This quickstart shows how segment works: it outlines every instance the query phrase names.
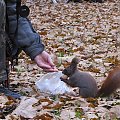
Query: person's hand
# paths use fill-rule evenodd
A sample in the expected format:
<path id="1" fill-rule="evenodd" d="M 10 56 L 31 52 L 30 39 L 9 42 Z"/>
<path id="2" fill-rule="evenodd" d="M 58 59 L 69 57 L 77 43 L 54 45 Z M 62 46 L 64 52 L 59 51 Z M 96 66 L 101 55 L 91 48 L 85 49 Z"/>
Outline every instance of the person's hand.
<path id="1" fill-rule="evenodd" d="M 35 57 L 34 60 L 38 66 L 44 70 L 44 71 L 49 72 L 54 72 L 59 70 L 57 69 L 52 61 L 51 57 L 50 56 L 47 52 L 43 51 L 43 52 Z"/>

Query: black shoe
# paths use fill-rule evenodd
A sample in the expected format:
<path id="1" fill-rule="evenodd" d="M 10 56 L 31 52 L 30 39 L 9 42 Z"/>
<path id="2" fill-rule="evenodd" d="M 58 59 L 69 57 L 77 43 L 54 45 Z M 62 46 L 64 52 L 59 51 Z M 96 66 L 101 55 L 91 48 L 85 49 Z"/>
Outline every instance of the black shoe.
<path id="1" fill-rule="evenodd" d="M 17 93 L 11 91 L 7 88 L 0 86 L 0 93 L 4 93 L 6 96 L 10 96 L 16 99 L 20 99 L 21 95 Z"/>

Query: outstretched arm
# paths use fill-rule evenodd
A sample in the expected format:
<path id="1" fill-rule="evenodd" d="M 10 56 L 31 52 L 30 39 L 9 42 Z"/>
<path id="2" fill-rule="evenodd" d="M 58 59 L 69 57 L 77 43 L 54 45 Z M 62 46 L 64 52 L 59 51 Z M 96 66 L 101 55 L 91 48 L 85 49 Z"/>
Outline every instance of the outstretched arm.
<path id="1" fill-rule="evenodd" d="M 35 61 L 37 65 L 43 69 L 45 71 L 50 71 L 48 72 L 57 71 L 57 68 L 56 70 L 55 66 L 52 61 L 49 54 L 48 53 L 44 51 L 44 45 L 42 43 L 40 36 L 33 28 L 31 23 L 27 18 L 19 17 L 18 22 L 18 29 L 15 41 L 14 38 L 14 34 L 17 26 L 16 9 L 16 0 L 12 1 L 13 0 L 9 0 L 7 4 L 7 9 L 9 24 L 9 33 L 11 38 L 16 45 L 15 44 L 15 49 L 19 48 L 25 51 L 25 53 L 31 57 L 31 59 Z"/>

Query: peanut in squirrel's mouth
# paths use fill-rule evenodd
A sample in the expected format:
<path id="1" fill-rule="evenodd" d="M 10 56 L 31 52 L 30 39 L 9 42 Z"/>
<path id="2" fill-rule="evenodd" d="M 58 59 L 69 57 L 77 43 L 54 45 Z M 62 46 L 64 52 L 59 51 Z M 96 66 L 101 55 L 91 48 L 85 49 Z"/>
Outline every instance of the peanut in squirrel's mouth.
<path id="1" fill-rule="evenodd" d="M 61 75 L 61 78 L 66 79 L 69 77 L 67 75 L 63 75 L 62 77 Z"/>

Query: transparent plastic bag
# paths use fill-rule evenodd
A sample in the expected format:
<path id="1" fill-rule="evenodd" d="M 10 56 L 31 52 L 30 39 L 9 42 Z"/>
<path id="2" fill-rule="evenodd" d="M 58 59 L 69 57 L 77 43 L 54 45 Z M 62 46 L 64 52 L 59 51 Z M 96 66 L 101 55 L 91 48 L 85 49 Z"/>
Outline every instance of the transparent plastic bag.
<path id="1" fill-rule="evenodd" d="M 56 94 L 60 94 L 72 92 L 73 91 L 71 87 L 67 86 L 67 84 L 60 80 L 60 77 L 63 75 L 61 71 L 57 72 L 48 73 L 46 74 L 41 77 L 40 78 L 36 83 L 35 83 L 38 89 L 42 92 L 50 93 L 54 95 Z"/>

